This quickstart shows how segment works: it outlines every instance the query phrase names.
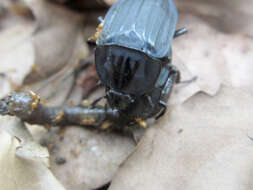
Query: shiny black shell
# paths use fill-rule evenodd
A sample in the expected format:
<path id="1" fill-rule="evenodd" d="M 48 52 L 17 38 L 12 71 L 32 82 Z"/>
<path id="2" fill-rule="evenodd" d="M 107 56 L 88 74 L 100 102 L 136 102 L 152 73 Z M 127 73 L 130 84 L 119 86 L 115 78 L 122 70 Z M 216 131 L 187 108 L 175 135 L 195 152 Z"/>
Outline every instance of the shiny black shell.
<path id="1" fill-rule="evenodd" d="M 105 17 L 104 22 L 104 27 L 101 33 L 97 42 L 97 45 L 116 45 L 125 47 L 141 51 L 145 53 L 150 56 L 157 58 L 162 58 L 167 57 L 170 53 L 171 46 L 171 42 L 173 38 L 178 20 L 178 13 L 173 0 L 121 0 L 110 8 Z"/>

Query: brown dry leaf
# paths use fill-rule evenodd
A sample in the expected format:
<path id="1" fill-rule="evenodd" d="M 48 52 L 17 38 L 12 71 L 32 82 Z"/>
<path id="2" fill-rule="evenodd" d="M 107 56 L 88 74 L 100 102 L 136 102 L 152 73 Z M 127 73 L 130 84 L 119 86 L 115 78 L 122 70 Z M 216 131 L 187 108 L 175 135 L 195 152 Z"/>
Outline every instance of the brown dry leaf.
<path id="1" fill-rule="evenodd" d="M 253 63 L 252 65 L 253 56 L 252 51 L 253 53 L 253 38 L 249 37 L 250 36 L 236 35 L 231 35 L 227 36 L 221 36 L 223 40 L 222 41 L 222 45 L 221 52 L 225 60 L 225 64 L 220 65 L 216 66 L 218 67 L 227 71 L 228 72 L 224 72 L 223 79 L 223 83 L 230 86 L 237 87 L 241 88 L 249 92 L 253 95 Z"/>
<path id="2" fill-rule="evenodd" d="M 196 81 L 188 84 L 180 84 L 175 87 L 170 103 L 173 104 L 180 104 L 199 91 L 202 91 L 210 95 L 215 95 L 218 91 L 221 84 L 225 84 L 234 87 L 239 87 L 252 93 L 253 91 L 253 78 L 251 73 L 253 72 L 253 66 L 251 63 L 253 57 L 251 53 L 253 49 L 253 40 L 250 36 L 235 34 L 227 34 L 221 33 L 210 26 L 204 20 L 190 14 L 181 14 L 181 21 L 179 25 L 189 27 L 189 32 L 181 38 L 175 40 L 173 44 L 174 56 L 173 64 L 177 66 L 181 72 L 182 76 L 182 80 L 186 80 L 194 76 L 198 77 Z"/>
<path id="3" fill-rule="evenodd" d="M 18 119 L 14 117 L 6 116 L 4 117 L 0 117 L 0 128 L 5 131 L 9 133 L 13 137 L 17 138 L 20 143 L 20 145 L 17 149 L 16 155 L 23 159 L 40 161 L 49 167 L 49 162 L 48 157 L 49 159 L 49 154 L 47 149 L 42 147 L 38 143 L 34 142 L 32 137 L 30 133 L 22 122 Z"/>
<path id="4" fill-rule="evenodd" d="M 176 85 L 171 101 L 172 104 L 179 104 L 183 102 L 193 95 L 200 91 L 202 91 L 210 95 L 215 95 L 218 91 L 221 84 L 222 79 L 220 74 L 220 70 L 217 66 L 224 62 L 224 58 L 220 52 L 220 47 L 215 40 L 220 34 L 215 30 L 208 25 L 206 25 L 204 21 L 198 18 L 188 14 L 181 14 L 182 22 L 181 20 L 180 26 L 184 26 L 188 28 L 192 27 L 195 30 L 190 30 L 187 34 L 173 41 L 173 49 L 174 55 L 173 64 L 177 66 L 181 73 L 182 77 L 182 81 L 191 79 L 191 77 L 196 76 L 197 80 L 191 83 L 186 84 L 182 84 Z M 185 70 L 188 70 L 189 75 L 185 76 Z M 206 38 L 211 40 L 205 40 Z"/>
<path id="5" fill-rule="evenodd" d="M 192 83 L 178 85 L 174 90 L 170 104 L 180 104 L 186 101 L 184 105 L 179 105 L 153 128 L 149 129 L 136 150 L 120 170 L 113 182 L 111 189 L 213 189 L 217 187 L 231 189 L 245 185 L 250 190 L 251 184 L 248 180 L 251 176 L 250 164 L 251 160 L 251 142 L 247 137 L 247 132 L 252 122 L 246 112 L 252 112 L 252 98 L 248 93 L 252 93 L 251 60 L 252 38 L 236 34 L 230 35 L 223 34 L 219 31 L 234 33 L 239 31 L 248 34 L 253 34 L 246 29 L 251 29 L 251 25 L 243 22 L 250 18 L 251 13 L 249 0 L 244 0 L 239 4 L 235 1 L 220 1 L 215 4 L 210 1 L 193 0 L 177 2 L 179 9 L 202 17 L 200 18 L 187 14 L 180 14 L 180 25 L 185 25 L 190 29 L 188 34 L 175 40 L 173 53 L 174 57 L 173 63 L 178 66 L 185 80 L 197 75 L 198 80 Z M 78 60 L 74 58 L 78 54 L 83 38 L 81 34 L 83 16 L 77 15 L 41 0 L 25 0 L 35 16 L 38 28 L 33 35 L 32 43 L 35 66 L 32 73 L 25 80 L 29 83 L 46 78 L 47 79 L 33 86 L 39 94 L 57 104 L 62 103 L 74 78 L 66 77 L 73 71 L 73 66 Z M 65 133 L 63 141 L 58 140 L 58 136 L 51 138 L 59 148 L 59 152 L 55 156 L 65 157 L 67 164 L 61 166 L 53 165 L 53 171 L 68 189 L 88 189 L 95 188 L 106 183 L 111 180 L 118 167 L 135 147 L 131 139 L 110 134 L 101 134 L 77 128 L 69 128 Z M 232 89 L 225 88 L 219 93 L 220 84 L 225 84 Z M 84 44 L 81 50 L 83 56 L 87 55 L 87 49 Z M 6 93 L 11 85 L 1 81 L 5 85 Z M 200 90 L 214 97 L 201 94 L 197 94 Z M 243 170 L 242 175 L 238 178 L 239 168 Z M 0 77 L 5 78 L 9 76 L 1 75 Z M 230 87 L 242 88 L 236 90 Z M 247 94 L 240 90 L 246 90 Z M 51 161 L 55 162 L 53 156 Z M 18 175 L 18 179 L 23 177 Z"/>
<path id="6" fill-rule="evenodd" d="M 14 0 L 5 0 L 0 2 L 0 30 L 5 30 L 11 27 L 13 27 L 17 25 L 26 24 L 32 21 L 32 16 L 30 10 L 27 8 L 22 0 L 12 1 Z"/>
<path id="7" fill-rule="evenodd" d="M 86 129 L 73 127 L 66 130 L 64 134 L 64 139 L 59 139 L 59 135 L 49 137 L 50 138 L 54 147 L 58 149 L 57 153 L 53 154 L 51 158 L 51 163 L 52 169 L 57 178 L 61 180 L 66 189 L 85 190 L 95 189 L 111 181 L 120 164 L 125 160 L 135 147 L 135 143 L 127 137 L 121 136 L 119 134 L 107 133 L 91 131 Z M 67 162 L 62 165 L 57 165 L 56 160 L 59 158 L 64 158 Z"/>
<path id="8" fill-rule="evenodd" d="M 63 103 L 68 93 L 73 82 L 73 78 L 71 75 L 79 59 L 86 57 L 88 54 L 88 50 L 85 44 L 82 34 L 82 23 L 84 16 L 67 10 L 62 7 L 59 7 L 42 0 L 26 0 L 27 5 L 30 7 L 36 19 L 36 23 L 38 27 L 36 32 L 33 37 L 33 41 L 35 48 L 35 52 L 36 58 L 35 62 L 36 64 L 33 68 L 33 72 L 26 78 L 25 83 L 29 84 L 28 89 L 32 89 L 40 94 L 42 98 L 48 100 L 53 105 L 59 105 Z"/>
<path id="9" fill-rule="evenodd" d="M 198 16 L 204 18 L 206 22 L 210 24 L 213 27 L 221 31 L 228 33 L 241 33 L 251 35 L 253 35 L 253 26 L 251 21 L 253 16 L 252 9 L 253 5 L 253 1 L 249 0 L 243 0 L 239 1 L 235 0 L 182 0 L 175 0 L 176 4 L 179 10 L 183 12 L 190 13 Z"/>
<path id="10" fill-rule="evenodd" d="M 1 171 L 0 178 L 0 184 L 1 188 L 6 190 L 21 189 L 41 190 L 50 189 L 60 189 L 64 190 L 63 186 L 59 183 L 49 170 L 48 168 L 48 157 L 49 155 L 47 149 L 42 147 L 38 144 L 33 141 L 32 137 L 26 128 L 20 120 L 15 118 L 6 116 L 7 117 L 1 117 L 0 134 L 0 167 Z"/>
<path id="11" fill-rule="evenodd" d="M 0 97 L 1 98 L 5 97 L 11 90 L 11 85 L 7 77 L 3 75 L 1 76 L 0 74 L 0 84 L 1 88 Z"/>
<path id="12" fill-rule="evenodd" d="M 122 167 L 113 180 L 110 190 L 119 189 L 123 190 L 128 189 L 140 190 L 145 189 L 157 189 L 161 190 L 174 189 L 180 190 L 201 189 L 241 189 L 250 190 L 253 186 L 252 180 L 253 142 L 248 138 L 247 133 L 252 131 L 253 122 L 252 117 L 249 113 L 253 113 L 253 97 L 241 90 L 224 87 L 214 98 L 204 94 L 198 94 L 191 98 L 185 103 L 175 107 L 155 126 L 149 129 L 134 153 Z"/>
<path id="13" fill-rule="evenodd" d="M 36 18 L 36 22 L 38 26 L 38 30 L 34 36 L 33 42 L 35 46 L 36 52 L 36 69 L 35 69 L 37 76 L 33 76 L 33 79 L 38 80 L 44 77 L 47 77 L 58 71 L 64 67 L 65 65 L 70 64 L 71 58 L 76 55 L 78 50 L 83 42 L 80 38 L 82 27 L 83 16 L 76 14 L 61 7 L 55 6 L 45 1 L 41 0 L 26 0 L 27 4 L 31 9 Z"/>
<path id="14" fill-rule="evenodd" d="M 38 91 L 43 98 L 49 99 L 56 104 L 60 104 L 64 101 L 65 97 L 68 92 L 73 81 L 73 79 L 70 75 L 79 59 L 87 56 L 88 52 L 87 47 L 83 44 L 82 29 L 82 24 L 83 16 L 81 16 L 61 8 L 52 5 L 42 0 L 40 1 L 29 1 L 27 0 L 26 3 L 32 10 L 36 20 L 32 22 L 28 18 L 28 22 L 23 19 L 18 19 L 19 17 L 12 14 L 3 20 L 11 21 L 14 24 L 5 25 L 5 27 L 0 34 L 0 54 L 1 58 L 0 73 L 5 88 L 1 93 L 1 97 L 5 96 L 10 90 L 9 86 L 13 89 L 19 88 L 25 78 L 26 83 L 33 83 L 39 80 L 41 81 L 25 89 Z M 11 7 L 11 3 L 9 1 L 9 7 Z M 40 80 L 42 79 L 47 79 L 44 81 Z"/>
<path id="15" fill-rule="evenodd" d="M 5 96 L 10 91 L 10 87 L 14 88 L 19 87 L 22 83 L 27 74 L 30 72 L 35 60 L 34 50 L 31 38 L 32 33 L 34 32 L 35 28 L 33 24 L 28 24 L 23 25 L 18 25 L 9 28 L 1 32 L 0 33 L 0 58 L 1 56 L 0 72 L 2 81 L 0 82 L 5 84 L 6 90 L 1 91 L 1 97 Z"/>

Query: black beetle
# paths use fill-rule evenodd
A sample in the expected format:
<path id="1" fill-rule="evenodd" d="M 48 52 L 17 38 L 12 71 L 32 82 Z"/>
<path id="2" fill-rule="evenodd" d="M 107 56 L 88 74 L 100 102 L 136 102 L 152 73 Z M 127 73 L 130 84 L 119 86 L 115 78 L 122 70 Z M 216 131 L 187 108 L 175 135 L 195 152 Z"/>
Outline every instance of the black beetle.
<path id="1" fill-rule="evenodd" d="M 106 98 L 110 107 L 115 110 L 119 116 L 130 122 L 140 123 L 147 118 L 155 117 L 156 119 L 163 115 L 166 109 L 166 103 L 170 95 L 174 83 L 178 83 L 180 79 L 179 72 L 171 63 L 171 43 L 172 39 L 186 32 L 186 28 L 176 30 L 178 18 L 178 13 L 173 0 L 120 0 L 111 7 L 97 29 L 97 32 L 94 37 L 96 41 L 95 58 L 96 69 L 101 82 L 106 90 L 106 95 L 95 101 L 94 106 L 101 98 Z"/>

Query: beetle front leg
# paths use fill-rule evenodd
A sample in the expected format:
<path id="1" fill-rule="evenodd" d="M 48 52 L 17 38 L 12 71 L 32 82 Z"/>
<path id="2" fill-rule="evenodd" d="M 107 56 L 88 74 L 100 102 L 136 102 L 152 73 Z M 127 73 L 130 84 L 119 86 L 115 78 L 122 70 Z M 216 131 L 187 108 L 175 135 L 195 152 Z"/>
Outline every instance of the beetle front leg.
<path id="1" fill-rule="evenodd" d="M 171 69 L 170 73 L 171 75 L 168 80 L 171 80 L 175 82 L 173 83 L 179 83 L 181 79 L 181 75 L 178 69 L 174 66 L 172 66 Z"/>
<path id="2" fill-rule="evenodd" d="M 161 117 L 166 113 L 167 107 L 166 103 L 160 100 L 159 103 L 159 104 L 162 108 L 162 110 L 160 112 L 155 118 L 157 120 Z"/>
<path id="3" fill-rule="evenodd" d="M 103 99 L 107 97 L 106 96 L 105 94 L 104 96 L 102 96 L 94 100 L 91 104 L 91 108 L 94 108 L 97 104 L 99 102 Z"/>
<path id="4" fill-rule="evenodd" d="M 162 108 L 162 109 L 159 114 L 155 117 L 156 121 L 158 119 L 165 114 L 167 107 L 166 103 L 172 91 L 174 84 L 179 82 L 180 80 L 180 73 L 177 69 L 177 68 L 173 66 L 171 69 L 170 75 L 163 89 L 161 94 L 161 98 L 159 102 L 159 104 Z"/>

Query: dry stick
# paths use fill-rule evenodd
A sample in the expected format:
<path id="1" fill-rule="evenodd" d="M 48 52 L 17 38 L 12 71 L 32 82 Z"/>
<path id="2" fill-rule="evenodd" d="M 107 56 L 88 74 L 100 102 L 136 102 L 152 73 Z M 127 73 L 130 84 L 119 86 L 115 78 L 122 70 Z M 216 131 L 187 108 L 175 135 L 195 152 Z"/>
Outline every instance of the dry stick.
<path id="1" fill-rule="evenodd" d="M 6 97 L 0 100 L 0 115 L 10 115 L 19 117 L 22 120 L 31 124 L 47 125 L 60 126 L 74 125 L 83 126 L 92 126 L 96 128 L 103 128 L 102 123 L 107 124 L 103 127 L 108 126 L 108 121 L 113 123 L 118 120 L 118 113 L 111 109 L 107 109 L 107 110 L 103 107 L 99 107 L 91 108 L 88 106 L 71 106 L 53 107 L 49 107 L 44 105 L 40 103 L 40 100 L 38 95 L 32 92 L 28 93 L 13 93 Z"/>

